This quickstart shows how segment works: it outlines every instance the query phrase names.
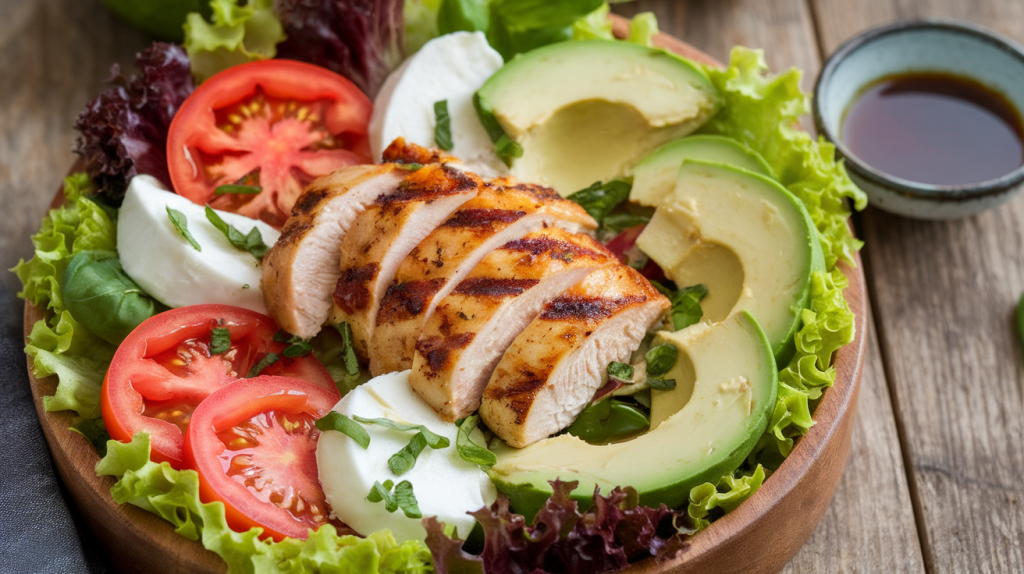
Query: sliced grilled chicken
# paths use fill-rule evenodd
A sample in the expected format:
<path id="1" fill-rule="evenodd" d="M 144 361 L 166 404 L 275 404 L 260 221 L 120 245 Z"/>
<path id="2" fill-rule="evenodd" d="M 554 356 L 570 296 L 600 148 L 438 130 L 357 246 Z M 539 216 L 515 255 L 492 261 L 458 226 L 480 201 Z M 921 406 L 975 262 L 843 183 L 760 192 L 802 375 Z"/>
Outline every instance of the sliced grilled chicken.
<path id="1" fill-rule="evenodd" d="M 382 153 L 382 162 L 409 164 L 417 163 L 423 165 L 437 163 L 451 163 L 458 162 L 457 158 L 441 150 L 425 148 L 414 143 L 407 142 L 402 136 L 392 141 Z"/>
<path id="2" fill-rule="evenodd" d="M 564 199 L 551 189 L 519 183 L 509 179 L 486 184 L 480 195 L 465 204 L 415 248 L 403 262 L 381 302 L 370 346 L 370 370 L 373 375 L 409 369 L 412 363 L 415 346 L 426 320 L 432 315 L 435 305 L 450 293 L 456 286 L 486 255 L 507 242 L 521 238 L 530 232 L 551 226 L 557 226 L 573 231 L 595 229 L 596 223 L 578 204 Z"/>
<path id="3" fill-rule="evenodd" d="M 263 259 L 261 286 L 270 315 L 288 332 L 306 338 L 314 336 L 331 314 L 332 295 L 341 273 L 337 263 L 342 239 L 357 215 L 378 198 L 394 192 L 408 172 L 393 164 L 348 166 L 314 181 L 298 199 L 277 243 L 271 248 Z"/>
<path id="4" fill-rule="evenodd" d="M 429 318 L 417 343 L 410 380 L 413 389 L 447 419 L 456 420 L 470 414 L 480 406 L 480 399 L 491 373 L 507 348 L 515 338 L 540 312 L 542 308 L 598 268 L 618 264 L 617 259 L 598 242 L 585 234 L 573 234 L 558 228 L 549 228 L 508 243 L 485 257 L 455 289 L 438 304 L 433 315 Z"/>
<path id="5" fill-rule="evenodd" d="M 352 329 L 357 352 L 366 358 L 380 302 L 404 259 L 431 233 L 459 207 L 476 196 L 483 184 L 476 175 L 463 172 L 444 164 L 435 163 L 424 166 L 411 173 L 400 183 L 397 191 L 379 197 L 356 218 L 341 244 L 340 275 L 333 292 L 334 306 L 331 316 L 332 323 L 348 322 Z"/>
<path id="6" fill-rule="evenodd" d="M 614 265 L 594 272 L 576 286 L 545 306 L 540 315 L 523 330 L 504 354 L 487 383 L 480 406 L 480 417 L 494 433 L 511 446 L 521 448 L 553 434 L 568 426 L 591 400 L 601 384 L 608 364 L 613 361 L 627 362 L 648 331 L 670 306 L 669 301 L 635 270 L 624 265 Z"/>

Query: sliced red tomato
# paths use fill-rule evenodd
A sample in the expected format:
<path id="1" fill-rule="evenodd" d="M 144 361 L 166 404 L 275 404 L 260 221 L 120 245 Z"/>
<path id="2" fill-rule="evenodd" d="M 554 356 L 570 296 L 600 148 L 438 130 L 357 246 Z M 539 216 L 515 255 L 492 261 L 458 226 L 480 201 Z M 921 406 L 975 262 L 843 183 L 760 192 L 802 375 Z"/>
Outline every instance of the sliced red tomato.
<path id="1" fill-rule="evenodd" d="M 337 394 L 296 379 L 272 376 L 260 376 L 234 382 L 212 393 L 195 411 L 185 439 L 186 462 L 199 473 L 200 497 L 204 502 L 219 501 L 224 502 L 228 524 L 237 531 L 244 531 L 256 526 L 264 528 L 264 536 L 279 540 L 285 537 L 307 538 L 309 529 L 315 530 L 329 521 L 329 510 L 319 481 L 316 458 L 316 444 L 320 433 L 313 424 L 338 402 Z"/>
<path id="2" fill-rule="evenodd" d="M 638 255 L 639 250 L 634 248 L 637 239 L 647 225 L 638 225 L 624 230 L 606 243 L 606 247 L 623 263 L 628 265 L 632 264 L 631 257 Z M 651 280 L 666 282 L 666 277 L 660 266 L 651 259 L 648 259 L 639 270 L 642 275 Z"/>
<path id="3" fill-rule="evenodd" d="M 371 101 L 349 80 L 324 68 L 296 61 L 274 59 L 247 63 L 220 72 L 203 83 L 187 98 L 174 117 L 168 135 L 167 154 L 171 181 L 177 193 L 198 203 L 260 219 L 279 228 L 285 222 L 298 195 L 315 178 L 345 166 L 371 162 L 367 132 L 372 109 Z M 255 194 L 215 194 L 218 186 L 235 184 L 259 187 L 261 191 Z"/>
<path id="4" fill-rule="evenodd" d="M 338 400 L 341 394 L 323 365 L 312 355 L 292 359 L 282 356 L 286 344 L 272 340 L 279 327 L 269 316 L 233 306 L 212 304 L 183 307 L 159 314 L 143 322 L 119 346 L 108 370 L 101 390 L 101 410 L 106 430 L 113 439 L 126 442 L 141 430 L 150 435 L 152 460 L 166 461 L 176 468 L 183 468 L 183 435 L 197 406 L 218 388 L 247 375 L 252 367 L 272 354 L 280 358 L 263 369 L 260 374 L 289 376 L 305 380 L 323 389 Z M 210 354 L 212 329 L 227 328 L 231 341 L 230 346 L 224 353 Z"/>

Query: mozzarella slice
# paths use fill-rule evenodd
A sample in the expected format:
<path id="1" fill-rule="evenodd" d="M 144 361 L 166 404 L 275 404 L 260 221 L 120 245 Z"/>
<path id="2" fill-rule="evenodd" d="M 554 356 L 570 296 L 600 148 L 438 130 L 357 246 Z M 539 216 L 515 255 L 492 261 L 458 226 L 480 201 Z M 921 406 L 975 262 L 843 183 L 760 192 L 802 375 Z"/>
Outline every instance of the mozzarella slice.
<path id="1" fill-rule="evenodd" d="M 401 476 L 394 476 L 388 465 L 388 459 L 407 445 L 415 433 L 394 431 L 375 424 L 363 425 L 372 439 L 365 450 L 348 436 L 338 431 L 325 431 L 320 436 L 317 448 L 318 475 L 326 497 L 336 517 L 363 535 L 389 528 L 399 540 L 422 540 L 426 534 L 418 519 L 407 518 L 401 509 L 388 513 L 383 502 L 372 503 L 365 499 L 376 481 L 410 482 L 423 517 L 434 516 L 446 524 L 455 526 L 461 536 L 467 536 L 476 520 L 466 513 L 494 503 L 496 491 L 486 474 L 477 466 L 463 460 L 456 450 L 457 426 L 444 420 L 408 386 L 409 370 L 377 377 L 351 391 L 333 409 L 350 417 L 387 418 L 394 421 L 426 426 L 430 431 L 449 438 L 450 446 L 442 449 L 424 448 L 412 469 Z M 476 429 L 472 437 L 477 444 L 484 444 L 484 436 Z"/>
<path id="2" fill-rule="evenodd" d="M 204 207 L 162 188 L 160 182 L 151 176 L 139 175 L 131 180 L 119 213 L 117 232 L 117 249 L 124 271 L 153 297 L 170 307 L 210 303 L 234 305 L 266 314 L 267 310 L 260 287 L 261 272 L 258 260 L 254 256 L 231 245 L 226 236 L 208 221 Z M 276 242 L 280 233 L 263 222 L 233 213 L 217 211 L 221 218 L 245 235 L 255 227 L 259 230 L 265 243 L 269 246 Z M 186 218 L 189 231 L 203 250 L 198 252 L 178 231 L 168 216 L 167 207 L 181 212 Z"/>
<path id="3" fill-rule="evenodd" d="M 452 154 L 461 159 L 466 169 L 487 177 L 507 174 L 507 168 L 495 154 L 493 145 L 477 116 L 473 103 L 473 96 L 489 77 L 504 64 L 501 55 L 491 48 L 482 32 L 457 32 L 432 39 L 390 75 L 377 96 L 369 128 L 372 151 L 376 160 L 380 161 L 382 152 L 394 139 L 401 136 L 410 142 L 427 147 L 436 147 L 434 132 L 436 123 L 434 102 L 447 99 L 453 145 Z"/>

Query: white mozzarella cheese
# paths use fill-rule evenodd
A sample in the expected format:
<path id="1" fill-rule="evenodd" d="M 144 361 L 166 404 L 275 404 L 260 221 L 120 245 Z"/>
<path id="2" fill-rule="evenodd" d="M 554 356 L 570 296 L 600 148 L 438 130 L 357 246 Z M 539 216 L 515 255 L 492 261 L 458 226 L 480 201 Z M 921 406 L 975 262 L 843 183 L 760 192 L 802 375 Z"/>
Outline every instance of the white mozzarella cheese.
<path id="1" fill-rule="evenodd" d="M 436 123 L 434 102 L 447 99 L 453 145 L 451 153 L 460 159 L 466 169 L 487 177 L 507 174 L 507 168 L 495 154 L 493 145 L 477 116 L 473 103 L 473 94 L 504 64 L 501 55 L 491 48 L 482 32 L 457 32 L 432 39 L 390 75 L 376 99 L 369 129 L 372 152 L 378 162 L 384 149 L 397 137 L 404 137 L 407 141 L 426 147 L 436 147 L 434 132 Z"/>
<path id="2" fill-rule="evenodd" d="M 204 207 L 162 188 L 160 182 L 151 176 L 139 175 L 131 180 L 119 213 L 117 228 L 117 249 L 124 271 L 153 297 L 170 307 L 212 303 L 235 305 L 266 314 L 267 310 L 260 287 L 261 272 L 258 260 L 254 256 L 231 245 L 226 237 L 207 220 Z M 217 211 L 221 218 L 244 234 L 248 234 L 254 227 L 258 228 L 265 243 L 269 246 L 276 242 L 281 233 L 263 222 L 233 213 Z M 168 217 L 167 207 L 181 212 L 186 217 L 188 229 L 203 250 L 199 252 L 180 234 Z"/>
<path id="3" fill-rule="evenodd" d="M 320 481 L 333 512 L 339 519 L 363 535 L 389 528 L 399 540 L 421 540 L 427 535 L 419 520 L 406 517 L 401 509 L 389 514 L 382 502 L 372 503 L 365 499 L 376 481 L 410 482 L 423 517 L 436 516 L 440 521 L 456 527 L 460 536 L 467 536 L 476 521 L 466 513 L 494 503 L 496 491 L 486 474 L 477 466 L 462 459 L 456 449 L 457 426 L 445 421 L 408 386 L 409 370 L 380 376 L 352 390 L 333 409 L 350 417 L 386 418 L 399 422 L 426 426 L 430 431 L 449 438 L 450 446 L 442 449 L 425 448 L 411 470 L 400 476 L 394 476 L 388 465 L 388 459 L 407 445 L 414 433 L 394 431 L 378 425 L 364 425 L 371 439 L 366 450 L 346 435 L 336 431 L 325 431 L 319 436 L 317 458 Z M 484 436 L 476 429 L 472 437 L 477 444 L 484 444 Z"/>

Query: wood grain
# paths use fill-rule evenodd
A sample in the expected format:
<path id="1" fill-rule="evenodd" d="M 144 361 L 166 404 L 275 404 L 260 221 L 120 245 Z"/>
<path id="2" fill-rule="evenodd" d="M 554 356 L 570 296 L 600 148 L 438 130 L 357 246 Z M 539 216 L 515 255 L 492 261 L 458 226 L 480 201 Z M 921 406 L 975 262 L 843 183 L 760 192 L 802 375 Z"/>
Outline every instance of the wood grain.
<path id="1" fill-rule="evenodd" d="M 999 209 L 957 221 L 925 223 L 870 210 L 863 216 L 867 248 L 865 253 L 883 353 L 911 487 L 926 566 L 933 572 L 1024 572 L 1024 362 L 1011 317 L 1024 285 L 1024 197 L 1019 197 Z M 963 19 L 989 27 L 1024 42 L 1024 3 L 1010 0 L 982 0 L 969 3 L 937 0 L 865 1 L 854 5 L 836 0 L 815 0 L 819 34 L 825 54 L 862 29 L 901 18 L 939 17 Z"/>

